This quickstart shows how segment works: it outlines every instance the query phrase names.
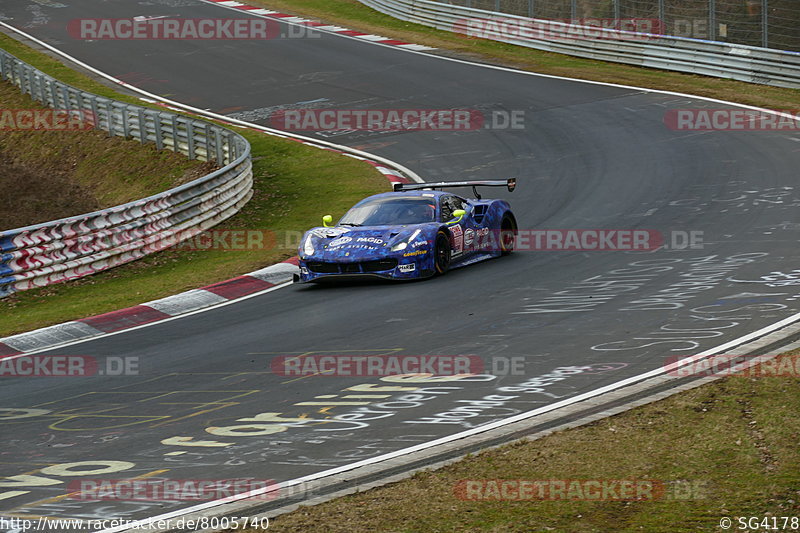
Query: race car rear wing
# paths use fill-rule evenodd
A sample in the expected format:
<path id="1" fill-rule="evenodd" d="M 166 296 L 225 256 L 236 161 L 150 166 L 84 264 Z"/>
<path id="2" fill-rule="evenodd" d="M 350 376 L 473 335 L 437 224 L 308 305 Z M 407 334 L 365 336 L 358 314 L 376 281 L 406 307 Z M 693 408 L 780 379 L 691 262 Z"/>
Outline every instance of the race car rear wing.
<path id="1" fill-rule="evenodd" d="M 426 183 L 413 183 L 409 184 L 403 183 L 393 183 L 393 190 L 397 192 L 415 190 L 431 190 L 456 187 L 472 187 L 477 200 L 481 198 L 476 189 L 478 186 L 507 187 L 509 192 L 514 191 L 516 184 L 516 178 L 509 178 L 506 180 L 487 180 L 465 181 L 448 182 Z"/>

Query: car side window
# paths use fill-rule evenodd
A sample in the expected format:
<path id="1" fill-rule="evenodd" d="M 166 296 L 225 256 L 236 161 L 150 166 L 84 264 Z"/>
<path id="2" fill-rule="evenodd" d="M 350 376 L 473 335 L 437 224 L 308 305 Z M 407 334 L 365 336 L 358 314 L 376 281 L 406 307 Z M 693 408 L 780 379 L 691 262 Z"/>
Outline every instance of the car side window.
<path id="1" fill-rule="evenodd" d="M 466 209 L 466 201 L 463 199 L 454 195 L 443 195 L 440 200 L 442 221 L 446 222 L 453 219 L 453 212 L 460 209 Z"/>

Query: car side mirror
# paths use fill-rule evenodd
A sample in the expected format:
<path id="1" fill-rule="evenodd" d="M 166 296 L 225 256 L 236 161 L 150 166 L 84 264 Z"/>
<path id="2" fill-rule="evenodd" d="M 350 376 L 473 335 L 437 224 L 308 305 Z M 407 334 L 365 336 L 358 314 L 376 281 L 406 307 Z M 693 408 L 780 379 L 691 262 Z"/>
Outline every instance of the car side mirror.
<path id="1" fill-rule="evenodd" d="M 458 209 L 453 212 L 452 217 L 453 215 L 453 220 L 449 221 L 448 224 L 459 223 L 463 218 L 466 214 L 466 211 L 462 209 Z"/>
<path id="2" fill-rule="evenodd" d="M 332 227 L 332 222 L 333 220 L 331 215 L 324 215 L 322 218 L 324 227 Z"/>

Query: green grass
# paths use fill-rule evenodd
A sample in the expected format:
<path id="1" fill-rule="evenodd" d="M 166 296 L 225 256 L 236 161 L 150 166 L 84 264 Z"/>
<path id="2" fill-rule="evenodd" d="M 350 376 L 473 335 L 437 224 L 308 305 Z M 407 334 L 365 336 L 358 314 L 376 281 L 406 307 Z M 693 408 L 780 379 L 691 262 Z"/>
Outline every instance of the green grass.
<path id="1" fill-rule="evenodd" d="M 379 531 L 406 532 L 522 532 L 541 531 L 570 532 L 717 532 L 720 517 L 735 517 L 766 516 L 800 516 L 800 457 L 798 453 L 800 390 L 798 377 L 730 377 L 580 428 L 559 432 L 535 441 L 515 443 L 469 457 L 443 469 L 418 473 L 407 480 L 303 509 L 273 519 L 269 529 L 279 532 L 330 532 Z M 466 501 L 458 498 L 454 490 L 459 481 L 491 479 L 560 480 L 635 480 L 680 481 L 666 498 L 637 501 Z"/>
<path id="2" fill-rule="evenodd" d="M 276 246 L 267 246 L 253 250 L 220 250 L 194 251 L 183 249 L 171 249 L 118 268 L 76 281 L 17 293 L 0 301 L 0 337 L 125 307 L 227 279 L 277 262 L 296 254 L 296 249 L 284 246 L 287 232 L 295 234 L 320 223 L 321 215 L 329 213 L 335 216 L 341 214 L 354 203 L 365 196 L 390 189 L 387 180 L 368 164 L 333 152 L 316 149 L 299 143 L 246 130 L 237 130 L 251 142 L 254 165 L 254 196 L 240 213 L 220 224 L 217 228 L 274 232 L 280 238 Z M 0 35 L 0 46 L 40 69 L 72 85 L 109 97 L 125 99 L 116 93 L 38 53 Z"/>

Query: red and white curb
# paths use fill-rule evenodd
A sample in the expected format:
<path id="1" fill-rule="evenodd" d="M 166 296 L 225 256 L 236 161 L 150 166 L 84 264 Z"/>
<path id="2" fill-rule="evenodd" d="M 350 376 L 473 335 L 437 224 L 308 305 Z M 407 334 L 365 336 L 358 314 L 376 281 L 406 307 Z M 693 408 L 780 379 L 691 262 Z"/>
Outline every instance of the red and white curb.
<path id="1" fill-rule="evenodd" d="M 156 322 L 220 304 L 227 301 L 239 299 L 289 281 L 298 270 L 296 256 L 286 261 L 237 277 L 201 288 L 119 310 L 52 326 L 0 339 L 0 358 L 10 357 L 41 350 L 80 340 L 84 340 Z"/>
<path id="2" fill-rule="evenodd" d="M 417 51 L 435 50 L 435 48 L 411 43 L 382 36 L 366 33 L 303 18 L 246 4 L 232 0 L 202 0 L 222 6 L 241 10 L 251 14 L 274 19 L 284 22 L 308 26 L 321 31 L 339 34 L 381 44 Z"/>

